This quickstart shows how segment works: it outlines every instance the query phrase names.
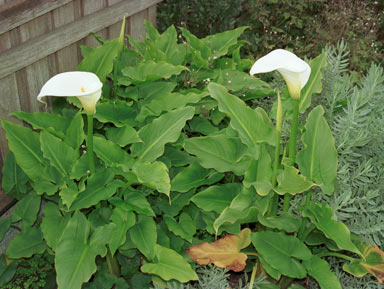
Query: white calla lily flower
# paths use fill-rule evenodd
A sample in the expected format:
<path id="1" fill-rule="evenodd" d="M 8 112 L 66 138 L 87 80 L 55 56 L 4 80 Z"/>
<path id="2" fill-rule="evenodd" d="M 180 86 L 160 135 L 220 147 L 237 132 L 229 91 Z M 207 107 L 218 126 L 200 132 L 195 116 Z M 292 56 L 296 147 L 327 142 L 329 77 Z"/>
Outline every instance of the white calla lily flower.
<path id="1" fill-rule="evenodd" d="M 73 72 L 66 72 L 58 74 L 49 79 L 43 86 L 38 96 L 37 97 L 38 101 L 45 103 L 42 98 L 46 96 L 69 97 L 77 97 L 81 102 L 85 112 L 88 114 L 94 114 L 96 111 L 96 104 L 100 98 L 101 94 L 101 89 L 103 85 L 96 74 L 89 72 L 75 71 Z"/>
<path id="2" fill-rule="evenodd" d="M 311 72 L 310 66 L 304 61 L 298 57 L 294 54 L 286 50 L 280 49 L 276 49 L 256 61 L 251 68 L 250 73 L 252 75 L 260 73 L 267 73 L 276 70 L 282 75 L 284 79 L 287 84 L 288 88 L 290 94 L 293 99 L 299 99 L 300 97 L 301 89 L 304 87 L 308 80 Z"/>

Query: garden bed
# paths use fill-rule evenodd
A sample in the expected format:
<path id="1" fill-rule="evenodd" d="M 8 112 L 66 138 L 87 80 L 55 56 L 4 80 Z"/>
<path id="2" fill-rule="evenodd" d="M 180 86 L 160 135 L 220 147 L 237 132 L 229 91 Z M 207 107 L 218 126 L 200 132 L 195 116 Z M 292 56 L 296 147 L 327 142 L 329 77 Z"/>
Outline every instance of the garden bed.
<path id="1" fill-rule="evenodd" d="M 58 288 L 186 288 L 215 289 L 208 282 L 215 279 L 224 286 L 281 289 L 317 288 L 332 289 L 343 288 L 339 263 L 347 273 L 359 277 L 372 275 L 377 281 L 368 280 L 379 287 L 384 253 L 372 243 L 381 240 L 381 229 L 362 235 L 355 220 L 370 222 L 371 215 L 346 208 L 345 202 L 358 203 L 345 197 L 345 188 L 350 187 L 349 197 L 360 193 L 361 179 L 368 191 L 363 203 L 369 205 L 381 198 L 367 178 L 353 174 L 351 159 L 366 145 L 366 156 L 376 155 L 371 149 L 375 136 L 382 133 L 382 118 L 377 118 L 374 127 L 368 133 L 366 127 L 380 109 L 384 77 L 382 68 L 373 64 L 361 86 L 356 88 L 345 68 L 343 47 L 328 48 L 307 63 L 287 50 L 276 50 L 255 62 L 252 57 L 242 58 L 240 50 L 244 43 L 240 39 L 247 26 L 199 39 L 184 28 L 180 29 L 181 40 L 175 27 L 171 26 L 162 35 L 146 21 L 147 39 L 141 42 L 124 33 L 124 24 L 119 38 L 107 41 L 97 38 L 101 46 L 82 48 L 83 59 L 76 72 L 59 74 L 49 80 L 41 89 L 37 100 L 46 101 L 46 97 L 56 96 L 52 113 L 35 113 L 15 112 L 14 116 L 30 125 L 26 127 L 3 121 L 10 150 L 3 168 L 3 188 L 6 193 L 19 200 L 10 216 L 0 222 L 2 235 L 13 225 L 21 231 L 10 243 L 0 269 L 0 280 L 3 285 L 11 281 L 17 262 L 36 263 L 43 256 L 54 266 Z M 224 269 L 200 267 L 210 264 L 236 272 L 227 280 Z M 358 123 L 354 142 L 347 142 L 356 131 L 350 127 Z M 274 71 L 266 80 L 273 78 L 269 85 L 262 74 Z M 367 120 L 355 121 L 360 112 Z M 124 47 L 125 37 L 129 40 L 130 48 Z M 373 167 L 368 174 L 377 173 Z"/>

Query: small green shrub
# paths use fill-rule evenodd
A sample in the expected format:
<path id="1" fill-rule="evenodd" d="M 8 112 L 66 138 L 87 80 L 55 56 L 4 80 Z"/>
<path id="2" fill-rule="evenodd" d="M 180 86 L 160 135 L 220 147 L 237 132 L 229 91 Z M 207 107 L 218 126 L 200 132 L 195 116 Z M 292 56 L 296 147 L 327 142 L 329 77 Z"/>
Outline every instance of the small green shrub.
<path id="1" fill-rule="evenodd" d="M 249 44 L 243 52 L 258 55 L 263 55 L 273 49 L 278 48 L 291 49 L 301 55 L 312 57 L 318 55 L 326 44 L 335 44 L 343 38 L 348 45 L 350 52 L 350 68 L 360 71 L 368 69 L 372 61 L 383 64 L 384 16 L 384 1 L 375 1 L 367 0 L 363 1 L 353 0 L 344 1 L 336 0 L 224 0 L 217 1 L 189 0 L 184 1 L 176 0 L 166 0 L 158 5 L 158 25 L 161 31 L 172 24 L 186 28 L 200 37 L 245 25 L 250 26 L 250 30 L 246 31 L 244 35 Z"/>
<path id="2" fill-rule="evenodd" d="M 52 272 L 53 268 L 53 258 L 47 254 L 42 255 L 36 255 L 31 258 L 22 260 L 18 263 L 18 267 L 12 280 L 4 286 L 0 286 L 1 289 L 6 289 L 27 288 L 34 289 L 45 288 L 47 281 L 46 281 L 50 271 Z"/>

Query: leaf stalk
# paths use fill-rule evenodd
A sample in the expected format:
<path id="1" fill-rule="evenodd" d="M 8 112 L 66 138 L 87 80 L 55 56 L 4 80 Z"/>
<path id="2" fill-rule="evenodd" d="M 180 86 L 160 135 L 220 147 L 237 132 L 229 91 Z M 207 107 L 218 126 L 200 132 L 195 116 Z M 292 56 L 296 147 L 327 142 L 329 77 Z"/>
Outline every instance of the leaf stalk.
<path id="1" fill-rule="evenodd" d="M 91 114 L 87 114 L 88 127 L 87 142 L 87 150 L 89 166 L 90 174 L 93 174 L 95 171 L 95 166 L 93 148 L 93 115 Z"/>
<path id="2" fill-rule="evenodd" d="M 292 120 L 290 137 L 288 147 L 288 155 L 290 160 L 290 164 L 293 165 L 295 164 L 296 156 L 297 133 L 298 129 L 299 115 L 299 109 L 300 99 L 292 99 L 291 97 L 291 99 L 293 106 L 293 115 Z M 291 197 L 293 197 L 289 194 L 285 194 L 284 197 L 283 212 L 288 212 L 288 210 L 290 206 Z"/>

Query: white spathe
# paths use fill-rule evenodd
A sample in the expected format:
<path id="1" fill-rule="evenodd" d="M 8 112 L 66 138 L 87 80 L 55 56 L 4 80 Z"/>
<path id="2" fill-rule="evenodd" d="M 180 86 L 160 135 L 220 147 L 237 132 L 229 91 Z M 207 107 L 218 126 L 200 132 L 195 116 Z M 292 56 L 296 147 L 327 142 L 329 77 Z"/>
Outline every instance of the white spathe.
<path id="1" fill-rule="evenodd" d="M 267 54 L 256 61 L 251 68 L 250 73 L 252 75 L 260 73 L 267 73 L 276 70 L 282 75 L 284 79 L 287 84 L 289 92 L 292 98 L 296 99 L 300 98 L 301 89 L 304 87 L 308 80 L 311 72 L 310 66 L 304 61 L 291 52 L 283 49 L 276 49 Z"/>
<path id="2" fill-rule="evenodd" d="M 96 111 L 96 104 L 100 98 L 101 94 L 101 89 L 103 85 L 96 74 L 90 72 L 74 71 L 72 72 L 66 72 L 58 74 L 49 79 L 43 86 L 38 96 L 37 97 L 38 101 L 45 103 L 42 99 L 45 96 L 72 97 L 77 97 L 81 102 L 85 112 L 88 114 L 94 114 Z"/>

